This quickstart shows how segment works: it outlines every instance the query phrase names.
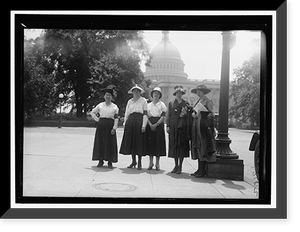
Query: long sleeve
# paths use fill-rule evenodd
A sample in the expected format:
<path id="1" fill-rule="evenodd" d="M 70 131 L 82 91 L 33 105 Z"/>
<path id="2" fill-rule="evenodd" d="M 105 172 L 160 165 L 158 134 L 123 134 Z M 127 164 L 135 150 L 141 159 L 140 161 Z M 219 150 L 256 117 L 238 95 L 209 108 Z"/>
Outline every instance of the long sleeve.
<path id="1" fill-rule="evenodd" d="M 114 115 L 114 124 L 113 129 L 116 130 L 117 130 L 119 119 L 118 115 L 119 117 L 119 109 L 116 105 L 116 111 Z"/>
<path id="2" fill-rule="evenodd" d="M 170 105 L 172 104 L 170 102 L 168 105 L 168 108 L 166 116 L 166 122 L 168 128 L 170 125 L 170 121 L 171 107 Z"/>
<path id="3" fill-rule="evenodd" d="M 143 107 L 143 118 L 142 127 L 145 128 L 147 124 L 148 119 L 147 112 L 148 114 L 148 109 L 147 102 L 148 101 L 144 100 Z"/>
<path id="4" fill-rule="evenodd" d="M 129 111 L 130 99 L 127 103 L 124 117 L 124 126 L 129 116 Z"/>

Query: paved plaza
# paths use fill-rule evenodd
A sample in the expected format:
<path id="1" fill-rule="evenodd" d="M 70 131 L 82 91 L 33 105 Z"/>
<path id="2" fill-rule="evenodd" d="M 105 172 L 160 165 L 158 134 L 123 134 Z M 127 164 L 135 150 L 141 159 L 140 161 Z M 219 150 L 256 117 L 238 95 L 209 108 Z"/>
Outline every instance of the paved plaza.
<path id="1" fill-rule="evenodd" d="M 67 127 L 59 129 L 54 127 L 25 127 L 24 135 L 23 196 L 32 196 L 71 197 L 101 197 L 146 198 L 187 198 L 256 199 L 258 195 L 254 192 L 253 159 L 253 153 L 248 150 L 250 140 L 254 131 L 233 129 L 229 129 L 229 135 L 232 140 L 231 149 L 239 155 L 239 158 L 244 160 L 244 181 L 235 181 L 222 179 L 202 178 L 196 178 L 189 175 L 197 170 L 197 161 L 186 158 L 183 165 L 182 174 L 170 173 L 174 165 L 173 159 L 166 157 L 162 157 L 160 161 L 160 171 L 152 170 L 147 170 L 149 159 L 148 157 L 143 157 L 142 165 L 143 169 L 141 170 L 125 168 L 131 163 L 131 156 L 125 156 L 119 153 L 119 159 L 118 163 L 114 163 L 114 169 L 108 169 L 106 161 L 103 167 L 97 168 L 97 161 L 91 161 L 94 137 L 96 128 L 72 127 Z M 124 128 L 118 128 L 117 132 L 118 148 L 119 150 Z"/>

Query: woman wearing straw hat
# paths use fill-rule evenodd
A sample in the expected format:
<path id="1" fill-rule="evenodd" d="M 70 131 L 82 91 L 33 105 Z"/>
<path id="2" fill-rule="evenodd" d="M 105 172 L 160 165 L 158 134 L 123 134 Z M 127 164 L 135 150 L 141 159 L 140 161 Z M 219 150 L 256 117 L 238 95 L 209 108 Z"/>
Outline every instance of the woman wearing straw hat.
<path id="1" fill-rule="evenodd" d="M 133 94 L 133 98 L 128 101 L 126 107 L 124 121 L 124 132 L 122 141 L 120 149 L 120 153 L 126 155 L 132 155 L 132 163 L 126 168 L 134 168 L 138 164 L 138 169 L 141 170 L 142 168 L 142 156 L 146 156 L 146 127 L 148 118 L 147 117 L 147 102 L 145 98 L 144 98 L 139 95 L 145 91 L 137 85 L 133 86 L 128 92 L 129 94 Z M 136 161 L 136 155 L 138 155 L 138 163 Z"/>
<path id="2" fill-rule="evenodd" d="M 171 173 L 175 173 L 180 174 L 182 170 L 182 166 L 184 158 L 189 156 L 189 147 L 188 124 L 188 109 L 189 103 L 182 99 L 182 95 L 186 93 L 182 86 L 179 85 L 174 87 L 175 91 L 173 94 L 176 97 L 174 101 L 170 102 L 168 106 L 167 121 L 167 131 L 169 134 L 169 150 L 168 157 L 174 158 L 175 166 Z"/>
<path id="3" fill-rule="evenodd" d="M 197 94 L 199 98 L 196 102 L 193 107 L 193 111 L 192 115 L 193 119 L 192 127 L 191 150 L 191 158 L 198 161 L 198 170 L 190 175 L 197 177 L 204 177 L 206 174 L 206 162 L 216 162 L 215 149 L 215 133 L 213 119 L 214 115 L 213 110 L 213 104 L 211 100 L 205 95 L 212 91 L 204 85 L 198 85 L 197 87 L 191 90 L 192 93 Z"/>
<path id="4" fill-rule="evenodd" d="M 118 161 L 117 144 L 116 132 L 118 124 L 118 115 L 119 109 L 112 101 L 113 96 L 115 96 L 113 86 L 108 86 L 107 88 L 102 90 L 104 96 L 105 102 L 102 102 L 99 104 L 92 110 L 91 115 L 94 120 L 98 122 L 96 131 L 94 141 L 93 153 L 92 160 L 99 160 L 98 167 L 103 167 L 104 161 L 108 161 L 108 167 L 113 169 L 112 163 L 116 163 Z"/>
<path id="5" fill-rule="evenodd" d="M 146 154 L 149 155 L 149 165 L 148 170 L 150 170 L 154 167 L 153 161 L 153 157 L 156 156 L 156 162 L 155 167 L 158 172 L 160 169 L 159 161 L 161 156 L 166 156 L 166 144 L 165 140 L 164 121 L 167 109 L 164 103 L 159 99 L 163 96 L 161 90 L 159 87 L 155 87 L 150 94 L 152 98 L 152 102 L 148 103 L 148 124 L 146 129 L 147 135 L 147 150 Z"/>

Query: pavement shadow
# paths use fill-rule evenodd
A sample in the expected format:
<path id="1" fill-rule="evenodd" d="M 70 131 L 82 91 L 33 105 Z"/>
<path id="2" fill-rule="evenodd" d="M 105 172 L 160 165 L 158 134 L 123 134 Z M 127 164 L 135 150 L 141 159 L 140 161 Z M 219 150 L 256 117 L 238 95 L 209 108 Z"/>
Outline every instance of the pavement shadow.
<path id="1" fill-rule="evenodd" d="M 208 180 L 209 179 L 205 177 L 199 178 L 197 178 L 193 176 L 190 176 L 191 180 L 191 181 L 199 183 L 205 183 L 212 184 L 216 182 L 216 180 L 212 181 Z"/>
<path id="2" fill-rule="evenodd" d="M 165 173 L 165 170 L 161 169 L 158 171 L 154 169 L 152 170 L 147 170 L 149 174 L 154 175 L 161 174 Z"/>
<path id="3" fill-rule="evenodd" d="M 92 170 L 96 172 L 105 172 L 112 171 L 117 168 L 115 167 L 112 168 L 112 169 L 107 166 L 98 167 L 96 166 L 91 166 L 91 168 L 86 168 L 84 169 L 91 170 Z"/>
<path id="4" fill-rule="evenodd" d="M 165 174 L 171 177 L 177 179 L 191 179 L 191 177 L 189 173 L 182 172 L 181 174 L 173 173 L 169 172 Z"/>
<path id="5" fill-rule="evenodd" d="M 137 174 L 146 173 L 150 171 L 146 169 L 139 170 L 136 168 L 130 168 L 124 167 L 126 168 L 118 168 L 123 172 L 121 173 L 130 174 Z"/>
<path id="6" fill-rule="evenodd" d="M 227 188 L 239 190 L 245 190 L 246 188 L 244 186 L 233 183 L 231 180 L 223 180 L 224 183 L 221 185 Z"/>

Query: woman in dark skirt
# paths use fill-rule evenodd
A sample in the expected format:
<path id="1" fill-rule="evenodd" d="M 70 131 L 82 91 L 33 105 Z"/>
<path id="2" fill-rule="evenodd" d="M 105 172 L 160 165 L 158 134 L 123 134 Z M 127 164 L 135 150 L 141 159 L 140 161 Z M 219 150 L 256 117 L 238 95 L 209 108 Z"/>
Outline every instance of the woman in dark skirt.
<path id="1" fill-rule="evenodd" d="M 181 174 L 183 161 L 185 157 L 189 157 L 189 126 L 188 117 L 189 103 L 182 99 L 182 95 L 186 93 L 185 92 L 182 86 L 175 86 L 175 91 L 173 95 L 176 96 L 175 100 L 169 103 L 168 107 L 167 120 L 167 131 L 169 134 L 169 150 L 168 157 L 174 158 L 175 166 L 171 173 Z"/>
<path id="2" fill-rule="evenodd" d="M 153 157 L 156 156 L 156 162 L 155 167 L 158 172 L 160 169 L 159 161 L 161 156 L 166 156 L 166 146 L 165 137 L 164 124 L 164 120 L 166 113 L 166 107 L 164 103 L 160 99 L 162 96 L 161 90 L 159 87 L 155 87 L 151 92 L 151 97 L 153 98 L 152 102 L 148 104 L 148 124 L 146 129 L 147 139 L 147 150 L 146 154 L 149 155 L 149 165 L 148 170 L 151 170 L 153 167 Z"/>
<path id="3" fill-rule="evenodd" d="M 118 161 L 117 144 L 116 131 L 118 123 L 118 114 L 119 110 L 117 106 L 112 102 L 112 98 L 114 94 L 113 87 L 109 86 L 109 87 L 103 90 L 105 102 L 102 102 L 99 104 L 92 110 L 91 115 L 94 120 L 98 122 L 94 142 L 93 153 L 92 160 L 99 160 L 97 167 L 103 167 L 104 161 L 108 161 L 108 167 L 113 168 L 112 163 L 116 163 Z"/>
<path id="4" fill-rule="evenodd" d="M 129 100 L 126 106 L 124 121 L 124 132 L 122 142 L 121 141 L 120 153 L 126 155 L 132 155 L 132 163 L 126 168 L 134 168 L 138 164 L 138 169 L 141 170 L 142 168 L 142 156 L 146 156 L 146 135 L 145 130 L 146 132 L 147 116 L 147 100 L 139 95 L 145 91 L 137 85 L 133 86 L 127 93 L 133 94 L 133 98 Z M 136 161 L 136 154 L 138 157 L 138 163 Z"/>
<path id="5" fill-rule="evenodd" d="M 194 160 L 198 160 L 198 168 L 196 172 L 191 174 L 192 176 L 199 177 L 206 177 L 206 162 L 216 162 L 216 157 L 215 153 L 216 149 L 215 144 L 215 134 L 214 123 L 213 102 L 205 95 L 212 91 L 204 85 L 200 85 L 195 88 L 191 90 L 192 93 L 197 94 L 199 98 L 194 105 L 192 114 L 193 120 L 191 132 L 192 136 L 191 141 L 191 158 Z"/>

